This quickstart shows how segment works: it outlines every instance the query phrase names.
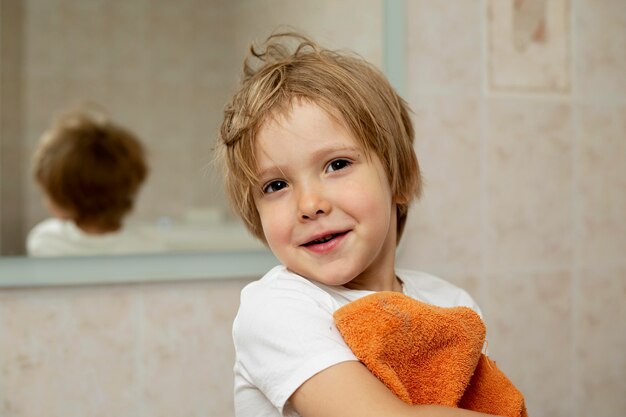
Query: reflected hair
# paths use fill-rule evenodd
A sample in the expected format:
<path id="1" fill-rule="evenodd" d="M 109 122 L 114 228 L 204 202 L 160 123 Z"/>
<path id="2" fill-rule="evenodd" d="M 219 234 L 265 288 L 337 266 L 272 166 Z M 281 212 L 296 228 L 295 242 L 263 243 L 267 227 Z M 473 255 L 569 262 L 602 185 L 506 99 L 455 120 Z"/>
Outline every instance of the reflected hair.
<path id="1" fill-rule="evenodd" d="M 218 140 L 219 158 L 225 166 L 225 188 L 233 208 L 242 219 L 250 232 L 262 241 L 266 242 L 258 212 L 254 202 L 255 187 L 259 187 L 255 154 L 255 137 L 265 122 L 282 114 L 288 114 L 294 101 L 301 100 L 315 103 L 345 126 L 368 155 L 376 154 L 383 164 L 397 207 L 397 241 L 401 238 L 410 204 L 421 192 L 421 177 L 418 162 L 413 148 L 414 134 L 407 103 L 399 96 L 381 72 L 361 57 L 349 51 L 336 51 L 323 48 L 309 38 L 294 32 L 274 33 L 259 47 L 252 45 L 244 62 L 242 80 L 239 88 L 225 108 Z"/>
<path id="2" fill-rule="evenodd" d="M 144 148 L 139 139 L 131 132 L 109 121 L 103 114 L 84 111 L 74 111 L 62 114 L 43 135 L 33 157 L 34 173 L 35 179 L 52 202 L 69 213 L 72 219 L 79 225 L 83 224 L 98 227 L 104 230 L 118 230 L 121 226 L 123 217 L 132 209 L 136 195 L 148 172 Z"/>

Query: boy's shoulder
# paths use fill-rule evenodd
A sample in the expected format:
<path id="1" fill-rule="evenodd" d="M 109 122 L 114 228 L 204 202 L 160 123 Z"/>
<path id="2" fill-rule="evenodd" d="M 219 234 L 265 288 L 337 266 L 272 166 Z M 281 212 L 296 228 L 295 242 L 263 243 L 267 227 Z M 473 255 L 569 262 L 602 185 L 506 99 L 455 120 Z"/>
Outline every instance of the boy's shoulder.
<path id="1" fill-rule="evenodd" d="M 465 306 L 471 308 L 480 315 L 482 314 L 475 300 L 471 297 L 467 291 L 446 280 L 431 274 L 425 272 L 402 269 L 396 269 L 396 274 L 403 281 L 405 294 L 417 300 L 442 307 L 450 307 Z"/>
<path id="2" fill-rule="evenodd" d="M 71 222 L 52 217 L 44 220 L 33 227 L 29 232 L 26 239 L 26 243 L 27 253 L 32 256 L 56 256 L 66 254 L 68 247 L 66 242 L 72 241 L 75 234 L 73 224 Z"/>
<path id="3" fill-rule="evenodd" d="M 241 292 L 239 308 L 233 323 L 233 334 L 236 345 L 255 337 L 259 340 L 267 336 L 269 329 L 292 329 L 313 328 L 321 323 L 325 326 L 333 321 L 332 314 L 339 306 L 330 294 L 307 279 L 292 272 L 283 266 L 277 266 L 268 272 L 260 279 L 245 286 Z"/>
<path id="4" fill-rule="evenodd" d="M 396 269 L 396 275 L 402 280 L 405 285 L 408 285 L 412 288 L 419 288 L 420 290 L 433 291 L 441 290 L 446 291 L 452 291 L 459 290 L 460 288 L 448 281 L 435 275 L 426 272 L 406 269 Z"/>
<path id="5" fill-rule="evenodd" d="M 242 303 L 252 301 L 256 299 L 262 299 L 266 301 L 273 298 L 280 298 L 285 296 L 292 297 L 324 297 L 325 292 L 309 280 L 301 276 L 290 271 L 284 265 L 278 265 L 266 273 L 262 278 L 251 283 L 245 286 L 241 294 L 241 299 Z"/>
<path id="6" fill-rule="evenodd" d="M 70 233 L 73 228 L 71 222 L 52 217 L 43 220 L 32 228 L 28 233 L 27 240 L 40 239 L 51 237 L 52 238 L 66 235 Z"/>

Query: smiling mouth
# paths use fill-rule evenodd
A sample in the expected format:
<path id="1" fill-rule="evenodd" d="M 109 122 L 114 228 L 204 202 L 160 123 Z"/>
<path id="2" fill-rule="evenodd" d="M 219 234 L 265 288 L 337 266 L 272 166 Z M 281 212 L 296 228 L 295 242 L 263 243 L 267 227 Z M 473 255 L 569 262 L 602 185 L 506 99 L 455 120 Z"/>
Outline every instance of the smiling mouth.
<path id="1" fill-rule="evenodd" d="M 321 244 L 328 242 L 332 240 L 337 237 L 345 235 L 349 231 L 344 232 L 329 234 L 323 237 L 313 240 L 302 245 L 303 246 L 309 246 Z"/>

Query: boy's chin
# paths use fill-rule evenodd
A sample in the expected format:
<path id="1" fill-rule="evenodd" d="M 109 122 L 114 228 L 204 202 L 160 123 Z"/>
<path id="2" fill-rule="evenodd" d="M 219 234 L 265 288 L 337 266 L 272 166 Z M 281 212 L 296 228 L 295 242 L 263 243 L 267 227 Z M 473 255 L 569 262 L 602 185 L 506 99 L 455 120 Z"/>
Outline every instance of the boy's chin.
<path id="1" fill-rule="evenodd" d="M 328 273 L 324 273 L 323 269 L 315 271 L 306 270 L 288 267 L 288 269 L 297 274 L 309 280 L 322 284 L 329 286 L 342 286 L 352 281 L 352 275 L 348 274 L 339 274 L 335 271 Z"/>

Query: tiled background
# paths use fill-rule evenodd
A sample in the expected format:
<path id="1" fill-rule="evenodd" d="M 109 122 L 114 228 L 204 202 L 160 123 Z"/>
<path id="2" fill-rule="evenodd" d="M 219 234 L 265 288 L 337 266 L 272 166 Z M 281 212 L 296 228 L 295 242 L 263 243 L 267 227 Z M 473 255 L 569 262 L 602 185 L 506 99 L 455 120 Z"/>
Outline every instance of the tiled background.
<path id="1" fill-rule="evenodd" d="M 91 287 L 47 288 L 32 290 L 4 290 L 0 294 L 0 415 L 4 417 L 66 417 L 131 416 L 150 417 L 232 416 L 232 367 L 234 356 L 229 330 L 238 305 L 238 293 L 247 281 L 230 280 L 213 282 Z"/>
<path id="2" fill-rule="evenodd" d="M 418 153 L 425 180 L 425 196 L 413 209 L 399 253 L 399 265 L 432 272 L 463 286 L 475 296 L 486 314 L 490 354 L 525 394 L 530 416 L 626 416 L 626 125 L 626 6 L 623 0 L 522 2 L 499 0 L 411 0 L 407 2 L 407 99 L 414 111 Z M 0 415 L 8 417 L 53 416 L 232 416 L 232 350 L 229 330 L 245 280 L 208 282 L 3 290 L 0 294 Z M 212 17 L 203 2 L 114 2 L 81 2 L 81 10 L 68 10 L 69 1 L 25 1 L 27 34 L 39 33 L 39 42 L 55 42 L 55 27 L 73 31 L 67 23 L 79 23 L 96 11 L 106 11 L 109 20 L 137 31 L 131 40 L 117 38 L 112 23 L 100 29 L 100 42 L 119 46 L 90 49 L 79 36 L 72 40 L 72 50 L 49 50 L 26 35 L 33 49 L 25 54 L 27 64 L 47 53 L 51 68 L 25 67 L 35 83 L 25 87 L 26 129 L 29 147 L 48 115 L 35 102 L 53 104 L 63 91 L 92 87 L 87 69 L 58 88 L 46 82 L 46 76 L 66 77 L 61 70 L 67 60 L 108 61 L 112 59 L 127 62 L 121 75 L 109 68 L 109 83 L 99 87 L 101 96 L 115 99 L 117 91 L 129 92 L 136 98 L 115 102 L 115 114 L 145 137 L 153 139 L 154 175 L 144 194 L 140 211 L 186 198 L 193 203 L 211 200 L 197 191 L 208 182 L 197 174 L 210 148 L 209 121 L 218 117 L 219 106 L 209 104 L 207 94 L 225 94 L 219 81 L 205 74 L 214 64 L 236 69 L 239 63 L 220 59 L 218 46 L 208 55 L 196 41 L 196 30 L 219 34 L 247 11 L 253 10 L 252 30 L 279 23 L 275 9 L 291 14 L 294 23 L 340 46 L 350 45 L 380 65 L 381 2 L 297 2 L 271 1 L 236 3 L 225 17 Z M 143 41 L 155 42 L 149 30 L 160 25 L 173 25 L 177 32 L 169 47 L 143 48 Z M 536 78 L 536 60 L 550 55 L 551 77 Z M 511 54 L 529 70 L 502 65 L 496 61 Z M 133 14 L 151 10 L 144 27 L 131 25 Z M 217 42 L 243 51 L 244 40 L 236 36 Z M 181 41 L 201 55 L 200 60 L 188 60 L 190 52 L 173 46 Z M 155 183 L 170 184 L 171 194 L 156 195 Z M 198 155 L 194 163 L 183 163 L 184 152 Z M 185 137 L 195 139 L 184 149 L 176 144 Z M 29 88 L 37 84 L 47 94 L 35 95 Z M 194 125 L 185 125 L 185 112 L 192 112 Z M 140 107 L 149 102 L 153 113 L 144 114 Z M 515 45 L 516 36 L 526 39 L 523 49 Z M 27 194 L 28 207 L 36 205 L 33 195 Z M 197 79 L 191 84 L 182 80 L 187 75 Z"/>
<path id="3" fill-rule="evenodd" d="M 556 0 L 538 1 L 466 0 L 462 2 L 408 0 L 408 99 L 414 110 L 418 137 L 416 146 L 426 182 L 424 196 L 411 215 L 399 257 L 401 265 L 436 272 L 473 292 L 486 315 L 490 354 L 526 395 L 530 416 L 626 416 L 626 211 L 626 3 L 619 0 L 601 2 Z M 527 43 L 521 47 L 515 44 L 516 31 L 526 30 Z M 547 70 L 541 78 L 535 70 L 544 64 Z"/>

